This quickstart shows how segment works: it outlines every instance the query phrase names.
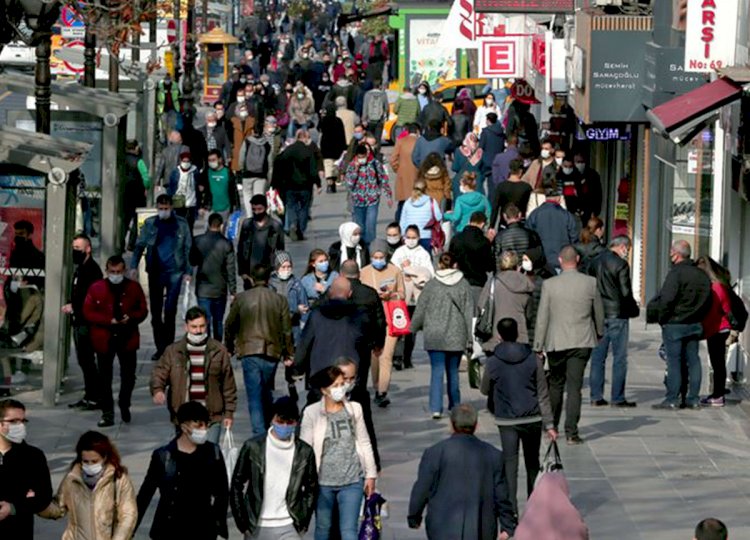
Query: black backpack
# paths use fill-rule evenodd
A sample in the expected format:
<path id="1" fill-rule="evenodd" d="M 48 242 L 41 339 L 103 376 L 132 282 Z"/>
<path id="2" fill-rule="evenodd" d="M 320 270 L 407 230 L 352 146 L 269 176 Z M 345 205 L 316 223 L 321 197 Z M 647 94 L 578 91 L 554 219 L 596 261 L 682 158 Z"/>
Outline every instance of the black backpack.
<path id="1" fill-rule="evenodd" d="M 730 312 L 727 314 L 731 329 L 739 332 L 743 331 L 746 325 L 748 318 L 748 312 L 743 300 L 734 290 L 732 287 L 727 287 L 727 292 L 729 296 L 730 304 Z"/>

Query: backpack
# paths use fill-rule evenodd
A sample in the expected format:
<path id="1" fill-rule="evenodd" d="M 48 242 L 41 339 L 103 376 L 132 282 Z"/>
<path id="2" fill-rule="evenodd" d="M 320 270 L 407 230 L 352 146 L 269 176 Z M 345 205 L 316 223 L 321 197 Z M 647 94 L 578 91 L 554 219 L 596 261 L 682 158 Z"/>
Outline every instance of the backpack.
<path id="1" fill-rule="evenodd" d="M 246 141 L 245 168 L 246 171 L 254 174 L 263 174 L 266 164 L 266 152 L 265 143 L 259 143 L 249 139 Z"/>
<path id="2" fill-rule="evenodd" d="M 383 105 L 382 96 L 382 92 L 378 91 L 373 94 L 368 102 L 368 108 L 366 112 L 366 116 L 368 120 L 372 122 L 376 122 L 380 120 L 384 117 L 385 113 Z"/>
<path id="3" fill-rule="evenodd" d="M 729 296 L 730 304 L 730 311 L 728 314 L 728 319 L 732 330 L 740 332 L 744 330 L 748 319 L 748 312 L 743 300 L 734 290 L 732 287 L 726 287 Z"/>

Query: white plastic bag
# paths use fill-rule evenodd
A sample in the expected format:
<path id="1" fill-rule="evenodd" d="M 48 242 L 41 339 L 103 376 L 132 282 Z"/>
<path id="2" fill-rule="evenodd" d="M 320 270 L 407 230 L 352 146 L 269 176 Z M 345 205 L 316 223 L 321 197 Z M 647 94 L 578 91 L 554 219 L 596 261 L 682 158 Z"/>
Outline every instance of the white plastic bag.
<path id="1" fill-rule="evenodd" d="M 193 307 L 198 305 L 192 282 L 183 281 L 178 312 L 178 321 L 184 321 L 188 310 Z"/>
<path id="2" fill-rule="evenodd" d="M 226 429 L 222 438 L 220 448 L 224 459 L 228 481 L 231 483 L 232 478 L 235 466 L 238 460 L 239 450 L 235 445 L 231 429 Z"/>

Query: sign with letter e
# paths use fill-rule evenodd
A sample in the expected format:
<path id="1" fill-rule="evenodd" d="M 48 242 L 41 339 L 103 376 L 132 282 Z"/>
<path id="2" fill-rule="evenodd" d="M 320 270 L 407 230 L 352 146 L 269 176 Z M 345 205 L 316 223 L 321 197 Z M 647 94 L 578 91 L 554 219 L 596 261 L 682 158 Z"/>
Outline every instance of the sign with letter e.
<path id="1" fill-rule="evenodd" d="M 478 77 L 483 78 L 495 78 L 499 77 L 504 78 L 522 76 L 521 48 L 521 38 L 517 37 L 503 37 L 499 38 L 482 39 L 479 49 L 479 69 Z"/>

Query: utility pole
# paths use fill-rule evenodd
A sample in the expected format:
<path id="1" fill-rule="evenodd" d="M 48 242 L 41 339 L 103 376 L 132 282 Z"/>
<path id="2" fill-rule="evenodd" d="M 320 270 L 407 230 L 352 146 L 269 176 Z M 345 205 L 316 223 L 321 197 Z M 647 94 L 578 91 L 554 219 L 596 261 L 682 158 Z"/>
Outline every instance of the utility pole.
<path id="1" fill-rule="evenodd" d="M 51 73 L 50 69 L 51 47 L 51 31 L 48 29 L 38 30 L 36 47 L 35 84 L 36 114 L 36 132 L 49 135 L 51 132 Z"/>
<path id="2" fill-rule="evenodd" d="M 174 75 L 173 80 L 176 85 L 179 81 L 181 73 L 180 67 L 181 59 L 180 47 L 181 39 L 181 26 L 180 22 L 181 18 L 181 0 L 174 0 L 173 9 L 173 17 L 176 23 L 176 37 L 173 44 L 174 52 Z"/>
<path id="3" fill-rule="evenodd" d="M 187 13 L 187 34 L 185 42 L 185 64 L 184 79 L 182 85 L 183 98 L 185 106 L 185 111 L 193 112 L 194 102 L 195 78 L 195 63 L 196 59 L 195 50 L 195 24 L 194 20 L 195 0 L 188 0 Z"/>
<path id="4" fill-rule="evenodd" d="M 90 31 L 89 26 L 87 24 L 84 40 L 84 86 L 94 88 L 95 86 L 95 75 L 96 37 L 94 33 Z"/>

